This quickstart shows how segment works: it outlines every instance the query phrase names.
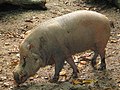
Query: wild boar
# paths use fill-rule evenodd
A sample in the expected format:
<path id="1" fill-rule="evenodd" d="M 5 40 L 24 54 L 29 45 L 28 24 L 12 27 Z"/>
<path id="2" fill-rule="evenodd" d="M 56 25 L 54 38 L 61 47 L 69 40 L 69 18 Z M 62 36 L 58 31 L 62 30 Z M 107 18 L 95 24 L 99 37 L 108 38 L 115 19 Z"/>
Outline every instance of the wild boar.
<path id="1" fill-rule="evenodd" d="M 27 36 L 23 41 L 20 46 L 20 62 L 18 66 L 15 69 L 13 73 L 14 74 L 14 78 L 17 84 L 20 84 L 26 81 L 29 77 L 33 75 L 38 71 L 40 67 L 43 67 L 47 65 L 54 64 L 55 62 L 55 73 L 51 80 L 49 81 L 53 82 L 57 82 L 59 78 L 59 74 L 64 64 L 65 59 L 68 63 L 69 63 L 73 70 L 73 77 L 76 78 L 78 73 L 78 70 L 71 56 L 77 53 L 79 53 L 90 49 L 90 50 L 94 51 L 94 55 L 91 61 L 91 64 L 95 70 L 96 60 L 97 56 L 100 55 L 101 59 L 100 70 L 102 70 L 106 69 L 105 56 L 105 48 L 110 36 L 110 28 L 112 24 L 108 18 L 106 16 L 96 12 L 92 11 L 80 10 L 81 11 L 76 11 L 65 15 L 54 18 L 42 23 Z"/>

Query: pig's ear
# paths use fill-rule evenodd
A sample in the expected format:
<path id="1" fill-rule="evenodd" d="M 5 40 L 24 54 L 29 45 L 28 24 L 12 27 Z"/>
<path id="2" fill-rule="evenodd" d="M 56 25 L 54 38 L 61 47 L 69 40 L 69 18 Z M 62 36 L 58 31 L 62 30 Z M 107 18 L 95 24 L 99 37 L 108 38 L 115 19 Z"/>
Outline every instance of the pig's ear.
<path id="1" fill-rule="evenodd" d="M 34 47 L 33 44 L 28 44 L 27 46 L 28 50 L 30 50 Z"/>

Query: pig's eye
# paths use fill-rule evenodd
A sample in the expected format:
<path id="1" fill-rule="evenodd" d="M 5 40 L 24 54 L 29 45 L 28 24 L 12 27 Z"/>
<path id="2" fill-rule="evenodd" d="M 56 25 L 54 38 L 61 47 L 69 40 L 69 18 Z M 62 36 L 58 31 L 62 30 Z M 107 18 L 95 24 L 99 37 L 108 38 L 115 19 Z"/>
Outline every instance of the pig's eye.
<path id="1" fill-rule="evenodd" d="M 23 57 L 24 61 L 26 57 Z"/>

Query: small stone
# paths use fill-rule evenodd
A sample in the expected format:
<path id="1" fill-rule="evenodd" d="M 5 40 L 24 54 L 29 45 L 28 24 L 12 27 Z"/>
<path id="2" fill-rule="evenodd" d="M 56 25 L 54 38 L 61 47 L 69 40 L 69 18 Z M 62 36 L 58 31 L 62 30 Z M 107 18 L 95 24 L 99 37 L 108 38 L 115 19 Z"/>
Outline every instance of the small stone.
<path id="1" fill-rule="evenodd" d="M 35 77 L 30 77 L 29 81 L 30 80 L 33 80 L 34 78 Z"/>
<path id="2" fill-rule="evenodd" d="M 3 76 L 0 78 L 2 81 L 7 79 L 7 77 L 5 76 Z"/>
<path id="3" fill-rule="evenodd" d="M 5 43 L 5 46 L 11 45 L 9 43 Z"/>
<path id="4" fill-rule="evenodd" d="M 5 82 L 4 85 L 6 87 L 8 87 L 10 85 L 9 82 Z"/>
<path id="5" fill-rule="evenodd" d="M 117 34 L 118 37 L 120 37 L 120 34 Z"/>
<path id="6" fill-rule="evenodd" d="M 44 77 L 41 77 L 41 79 L 44 79 Z"/>
<path id="7" fill-rule="evenodd" d="M 39 19 L 40 18 L 34 16 L 31 18 L 35 19 Z"/>
<path id="8" fill-rule="evenodd" d="M 16 57 L 20 58 L 20 54 L 19 53 L 15 55 L 18 56 Z"/>
<path id="9" fill-rule="evenodd" d="M 46 80 L 50 78 L 46 77 L 44 77 L 45 80 L 46 78 Z"/>
<path id="10" fill-rule="evenodd" d="M 32 19 L 26 19 L 25 22 L 29 22 L 33 23 Z"/>
<path id="11" fill-rule="evenodd" d="M 10 86 L 10 89 L 13 89 L 13 86 Z"/>

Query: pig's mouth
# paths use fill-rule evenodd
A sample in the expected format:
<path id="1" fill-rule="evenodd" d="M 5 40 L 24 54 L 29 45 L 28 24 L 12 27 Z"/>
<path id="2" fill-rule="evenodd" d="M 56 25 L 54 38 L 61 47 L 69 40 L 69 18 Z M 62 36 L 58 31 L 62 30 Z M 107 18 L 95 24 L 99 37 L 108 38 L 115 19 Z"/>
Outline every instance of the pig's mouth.
<path id="1" fill-rule="evenodd" d="M 20 75 L 19 73 L 15 72 L 13 72 L 14 78 L 15 81 L 17 85 L 18 85 L 25 82 L 27 80 L 28 76 L 29 75 L 25 72 L 24 74 Z"/>

